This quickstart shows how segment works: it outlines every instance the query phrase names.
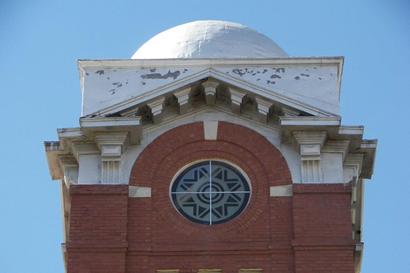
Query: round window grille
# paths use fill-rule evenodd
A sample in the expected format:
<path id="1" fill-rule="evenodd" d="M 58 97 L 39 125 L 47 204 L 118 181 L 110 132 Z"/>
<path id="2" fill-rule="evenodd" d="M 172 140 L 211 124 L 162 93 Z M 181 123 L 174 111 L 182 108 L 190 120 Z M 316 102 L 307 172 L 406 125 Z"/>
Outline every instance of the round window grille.
<path id="1" fill-rule="evenodd" d="M 238 170 L 229 164 L 220 161 L 208 160 L 190 166 L 179 174 L 172 185 L 171 190 L 171 195 L 174 206 L 182 215 L 194 222 L 209 225 L 224 223 L 240 214 L 244 209 L 248 203 L 250 195 L 250 188 L 248 182 Z"/>

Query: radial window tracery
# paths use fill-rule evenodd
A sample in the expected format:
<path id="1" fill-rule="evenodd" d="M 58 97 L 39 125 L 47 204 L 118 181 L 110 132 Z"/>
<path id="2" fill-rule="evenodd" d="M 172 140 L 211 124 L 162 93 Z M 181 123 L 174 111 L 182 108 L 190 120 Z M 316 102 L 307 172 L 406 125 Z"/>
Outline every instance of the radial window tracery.
<path id="1" fill-rule="evenodd" d="M 210 225 L 223 223 L 231 219 L 240 214 L 247 205 L 250 195 L 250 187 L 244 176 L 235 168 L 224 162 L 212 160 L 208 160 L 193 165 L 184 170 L 175 180 L 171 188 L 171 197 L 175 207 L 182 215 L 194 222 Z"/>

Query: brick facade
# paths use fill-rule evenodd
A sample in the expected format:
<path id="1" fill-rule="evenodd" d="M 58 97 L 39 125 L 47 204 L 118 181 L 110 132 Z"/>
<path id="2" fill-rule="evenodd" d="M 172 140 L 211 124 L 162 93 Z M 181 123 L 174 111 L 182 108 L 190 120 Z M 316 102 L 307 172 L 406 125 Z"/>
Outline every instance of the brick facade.
<path id="1" fill-rule="evenodd" d="M 293 185 L 293 196 L 281 197 L 270 197 L 268 187 L 293 184 L 286 161 L 279 151 L 261 135 L 245 127 L 219 121 L 217 140 L 205 140 L 202 121 L 172 129 L 158 137 L 140 154 L 133 167 L 129 184 L 133 186 L 152 187 L 152 198 L 128 198 L 128 185 L 72 185 L 70 189 L 71 204 L 70 215 L 70 229 L 67 244 L 67 273 L 143 273 L 154 272 L 158 269 L 179 269 L 181 273 L 196 272 L 201 269 L 219 268 L 224 272 L 236 272 L 245 268 L 258 268 L 270 273 L 354 273 L 354 268 L 350 205 L 351 199 L 351 184 L 319 184 Z M 248 175 L 252 190 L 250 201 L 244 212 L 234 219 L 221 225 L 209 226 L 194 224 L 180 215 L 172 205 L 169 195 L 170 184 L 177 172 L 189 163 L 202 159 L 218 159 L 228 161 L 238 166 Z"/>

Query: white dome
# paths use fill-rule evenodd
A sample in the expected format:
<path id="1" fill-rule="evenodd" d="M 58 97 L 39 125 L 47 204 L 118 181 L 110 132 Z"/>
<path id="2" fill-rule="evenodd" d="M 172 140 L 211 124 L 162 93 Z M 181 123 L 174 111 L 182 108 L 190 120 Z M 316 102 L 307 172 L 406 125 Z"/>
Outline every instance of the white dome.
<path id="1" fill-rule="evenodd" d="M 185 58 L 270 58 L 287 57 L 287 54 L 274 42 L 266 36 L 258 32 L 240 24 L 230 22 L 209 20 L 210 21 L 196 21 L 180 25 L 161 32 L 142 45 L 133 55 L 131 59 L 162 59 Z"/>

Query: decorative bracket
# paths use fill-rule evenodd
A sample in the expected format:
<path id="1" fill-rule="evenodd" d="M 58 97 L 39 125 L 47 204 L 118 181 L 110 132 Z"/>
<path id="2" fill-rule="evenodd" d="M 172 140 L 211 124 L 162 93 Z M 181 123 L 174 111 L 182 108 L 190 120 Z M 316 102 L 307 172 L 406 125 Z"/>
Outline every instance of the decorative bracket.
<path id="1" fill-rule="evenodd" d="M 216 89 L 219 85 L 219 82 L 217 82 L 212 80 L 208 80 L 204 82 L 203 81 L 202 85 L 204 88 L 205 96 L 207 105 L 214 105 L 216 100 Z"/>
<path id="2" fill-rule="evenodd" d="M 322 152 L 333 153 L 341 153 L 343 158 L 343 162 L 345 160 L 348 150 L 350 142 L 349 140 L 330 140 L 326 142 L 326 143 L 323 147 Z"/>
<path id="3" fill-rule="evenodd" d="M 364 158 L 364 154 L 348 154 L 345 159 L 343 164 L 345 169 L 349 169 L 349 174 L 347 178 L 345 179 L 349 180 L 344 182 L 353 182 L 353 186 L 356 183 L 360 176 L 361 171 Z"/>
<path id="4" fill-rule="evenodd" d="M 301 157 L 301 177 L 302 183 L 319 183 L 323 182 L 323 176 L 320 164 L 320 157 L 321 149 L 326 139 L 327 135 L 327 131 L 294 131 L 293 134 L 298 144 Z"/>
<path id="5" fill-rule="evenodd" d="M 272 108 L 273 103 L 267 100 L 260 98 L 256 97 L 255 99 L 257 103 L 257 108 L 262 120 L 266 122 L 268 121 L 268 117 L 270 110 L 271 106 Z"/>
<path id="6" fill-rule="evenodd" d="M 63 180 L 67 187 L 71 184 L 77 184 L 78 182 L 78 165 L 77 161 L 74 157 L 74 156 L 68 154 L 66 155 L 59 155 L 58 158 L 64 174 Z"/>
<path id="7" fill-rule="evenodd" d="M 177 99 L 179 106 L 179 113 L 182 114 L 186 113 L 189 108 L 190 105 L 189 98 L 191 90 L 191 88 L 190 87 L 182 90 L 177 91 L 173 93 L 174 95 Z"/>
<path id="8" fill-rule="evenodd" d="M 120 184 L 120 166 L 121 156 L 125 150 L 128 140 L 128 132 L 111 132 L 113 133 L 98 134 L 95 136 L 95 140 L 101 152 L 101 183 L 106 184 Z"/>
<path id="9" fill-rule="evenodd" d="M 281 109 L 283 113 L 284 116 L 287 117 L 294 117 L 299 116 L 300 112 L 296 110 L 283 106 L 282 105 Z"/>
<path id="10" fill-rule="evenodd" d="M 158 123 L 161 119 L 161 115 L 163 110 L 163 107 L 165 99 L 166 98 L 162 97 L 149 103 L 147 103 L 148 106 L 151 110 L 153 121 L 154 123 Z"/>
<path id="11" fill-rule="evenodd" d="M 241 106 L 243 98 L 246 94 L 246 93 L 239 91 L 231 87 L 228 87 L 229 90 L 231 98 L 231 103 L 232 111 L 239 114 L 241 111 Z"/>

